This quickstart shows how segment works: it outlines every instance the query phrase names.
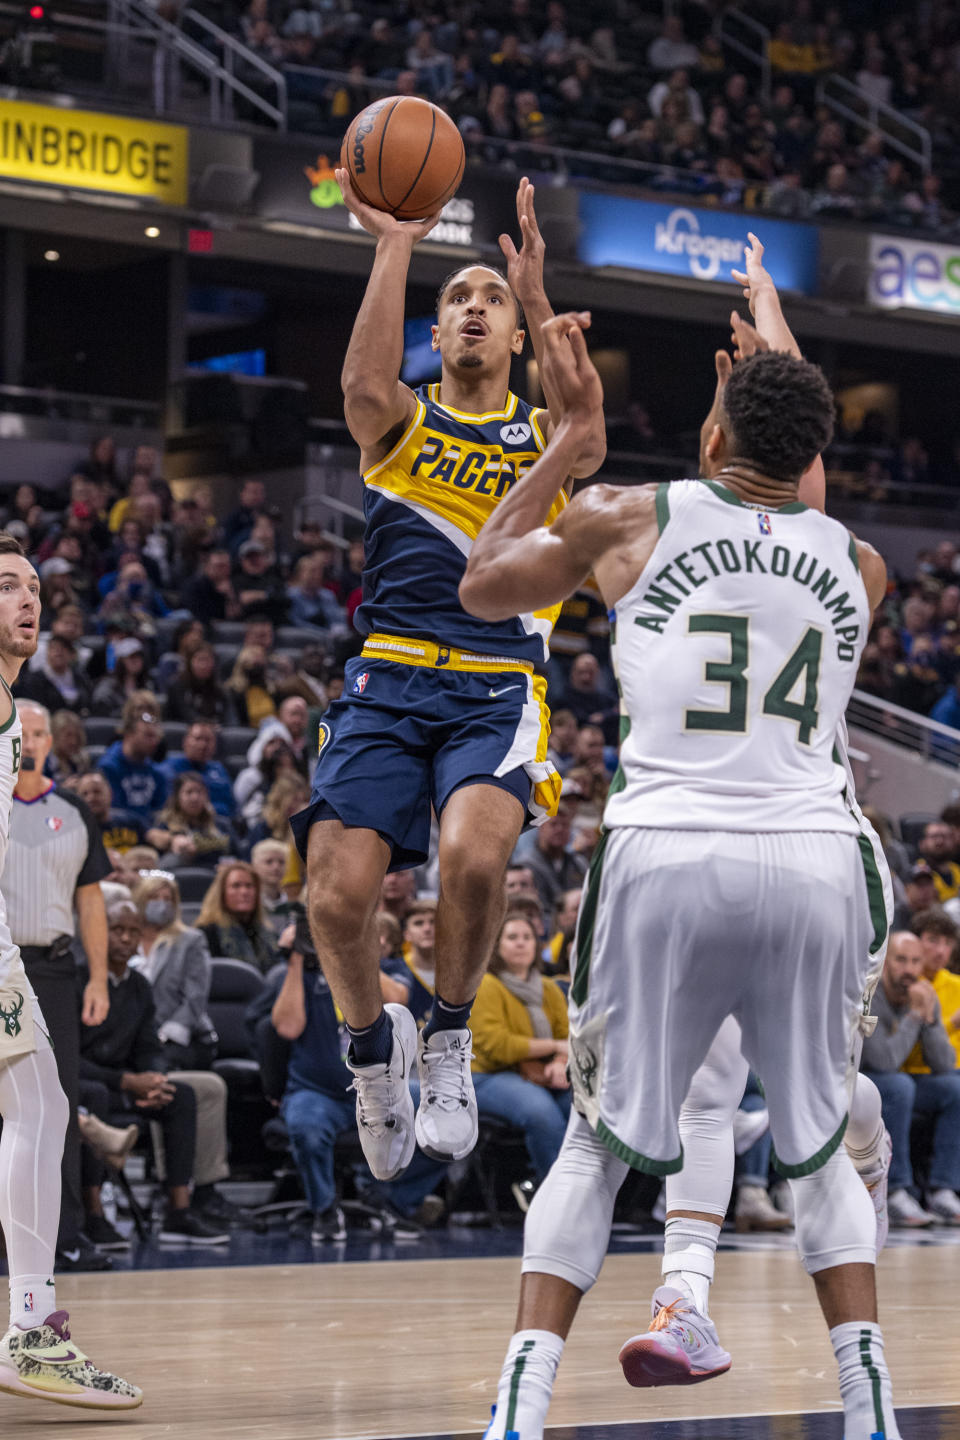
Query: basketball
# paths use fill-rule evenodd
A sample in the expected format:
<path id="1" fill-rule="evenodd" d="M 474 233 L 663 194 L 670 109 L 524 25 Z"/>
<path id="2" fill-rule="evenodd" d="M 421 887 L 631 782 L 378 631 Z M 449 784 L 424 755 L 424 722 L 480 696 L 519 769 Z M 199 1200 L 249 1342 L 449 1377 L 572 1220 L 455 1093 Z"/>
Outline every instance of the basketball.
<path id="1" fill-rule="evenodd" d="M 354 189 L 366 204 L 403 220 L 418 220 L 435 213 L 457 192 L 465 167 L 464 144 L 457 126 L 446 113 L 428 101 L 414 97 L 394 96 L 375 101 L 356 116 L 346 133 L 341 150 L 341 163 L 349 172 Z"/>

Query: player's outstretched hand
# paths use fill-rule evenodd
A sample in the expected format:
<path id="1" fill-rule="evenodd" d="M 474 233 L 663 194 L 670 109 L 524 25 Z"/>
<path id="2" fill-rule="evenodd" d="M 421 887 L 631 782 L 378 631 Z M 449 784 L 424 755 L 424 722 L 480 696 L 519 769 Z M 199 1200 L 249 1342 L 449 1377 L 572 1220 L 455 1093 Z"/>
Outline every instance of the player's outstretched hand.
<path id="1" fill-rule="evenodd" d="M 741 317 L 738 312 L 733 311 L 730 318 L 731 328 L 731 339 L 735 361 L 742 361 L 757 353 L 770 351 L 770 345 L 759 333 L 755 327 Z"/>
<path id="2" fill-rule="evenodd" d="M 424 238 L 435 226 L 440 216 L 440 212 L 419 221 L 401 221 L 389 214 L 367 205 L 358 195 L 351 182 L 349 171 L 345 168 L 336 168 L 335 176 L 346 206 L 366 231 L 378 239 L 389 234 L 402 234 L 413 244 Z"/>
<path id="3" fill-rule="evenodd" d="M 545 245 L 537 223 L 534 206 L 534 186 L 525 175 L 519 182 L 516 199 L 517 212 L 521 238 L 521 246 L 519 252 L 510 236 L 504 233 L 499 236 L 499 244 L 507 263 L 508 283 L 523 305 L 542 290 Z"/>
<path id="4" fill-rule="evenodd" d="M 743 295 L 748 300 L 751 313 L 755 318 L 757 300 L 761 290 L 768 287 L 776 294 L 776 289 L 772 277 L 763 265 L 764 247 L 755 234 L 748 232 L 749 246 L 745 252 L 745 271 L 732 270 L 731 274 L 734 280 L 744 286 Z"/>
<path id="5" fill-rule="evenodd" d="M 557 395 L 565 417 L 593 423 L 603 404 L 603 390 L 599 375 L 588 353 L 584 333 L 591 323 L 590 312 L 568 312 L 553 317 L 540 326 L 544 344 L 542 385 Z"/>

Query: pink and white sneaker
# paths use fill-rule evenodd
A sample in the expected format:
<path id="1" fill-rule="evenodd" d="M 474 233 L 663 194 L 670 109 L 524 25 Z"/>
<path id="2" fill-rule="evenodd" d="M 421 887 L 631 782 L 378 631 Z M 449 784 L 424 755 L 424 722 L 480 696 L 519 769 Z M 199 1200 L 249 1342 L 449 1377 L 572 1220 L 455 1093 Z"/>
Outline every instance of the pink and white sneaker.
<path id="1" fill-rule="evenodd" d="M 0 1340 L 0 1391 L 24 1398 L 30 1397 L 83 1408 L 114 1411 L 138 1408 L 143 1402 L 142 1390 L 119 1377 L 96 1367 L 71 1339 L 67 1311 L 59 1310 L 28 1330 L 13 1325 Z"/>
<path id="2" fill-rule="evenodd" d="M 655 1291 L 651 1302 L 652 1320 L 647 1333 L 634 1336 L 624 1344 L 618 1356 L 627 1382 L 637 1388 L 698 1383 L 726 1372 L 731 1366 L 731 1355 L 720 1347 L 717 1331 L 712 1321 L 697 1310 L 684 1294 L 672 1288 L 662 1287 Z"/>

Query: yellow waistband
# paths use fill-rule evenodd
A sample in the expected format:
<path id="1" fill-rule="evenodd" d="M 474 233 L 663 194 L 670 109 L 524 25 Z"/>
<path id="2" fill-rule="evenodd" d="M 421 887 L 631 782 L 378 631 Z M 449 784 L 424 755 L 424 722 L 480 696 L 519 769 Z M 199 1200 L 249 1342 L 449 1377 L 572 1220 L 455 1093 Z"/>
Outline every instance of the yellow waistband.
<path id="1" fill-rule="evenodd" d="M 509 670 L 533 674 L 533 663 L 514 658 L 476 653 L 443 646 L 431 641 L 379 633 L 368 635 L 361 654 L 369 658 L 381 658 L 408 665 L 474 672 Z"/>

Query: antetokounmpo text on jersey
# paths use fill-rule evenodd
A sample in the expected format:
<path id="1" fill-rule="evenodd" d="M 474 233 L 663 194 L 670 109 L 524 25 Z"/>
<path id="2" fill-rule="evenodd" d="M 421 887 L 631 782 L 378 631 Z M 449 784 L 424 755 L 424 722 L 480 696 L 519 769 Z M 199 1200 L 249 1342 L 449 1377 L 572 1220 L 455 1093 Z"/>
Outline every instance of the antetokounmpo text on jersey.
<path id="1" fill-rule="evenodd" d="M 836 635 L 838 659 L 849 662 L 856 658 L 860 629 L 856 605 L 852 603 L 848 589 L 840 589 L 841 579 L 804 550 L 795 560 L 788 547 L 779 544 L 768 550 L 761 541 L 719 539 L 704 541 L 680 552 L 658 571 L 643 596 L 641 603 L 651 608 L 635 617 L 634 623 L 661 634 L 673 613 L 685 599 L 714 577 L 724 574 L 768 575 L 790 580 L 809 589 L 821 602 Z"/>

